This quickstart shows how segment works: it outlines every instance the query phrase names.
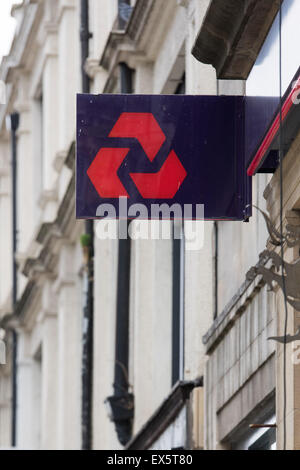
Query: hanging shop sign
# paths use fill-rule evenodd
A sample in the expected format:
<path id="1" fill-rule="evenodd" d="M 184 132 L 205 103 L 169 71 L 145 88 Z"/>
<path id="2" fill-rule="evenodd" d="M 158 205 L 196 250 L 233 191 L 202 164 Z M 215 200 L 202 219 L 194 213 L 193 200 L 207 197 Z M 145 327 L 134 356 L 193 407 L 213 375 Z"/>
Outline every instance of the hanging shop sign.
<path id="1" fill-rule="evenodd" d="M 222 219 L 227 220 L 245 220 L 250 216 L 251 190 L 251 180 L 246 172 L 244 133 L 244 98 L 231 96 L 141 95 L 97 95 L 79 94 L 77 100 L 77 159 L 76 212 L 77 218 L 97 218 L 104 215 L 103 207 L 114 206 L 116 217 L 120 217 L 120 205 L 125 203 L 128 210 L 128 218 L 133 218 L 138 205 L 143 205 L 151 215 L 153 206 L 168 205 L 171 209 L 174 204 L 181 209 L 184 217 L 185 207 L 189 205 L 188 218 Z M 204 205 L 204 214 L 196 211 L 199 205 Z"/>

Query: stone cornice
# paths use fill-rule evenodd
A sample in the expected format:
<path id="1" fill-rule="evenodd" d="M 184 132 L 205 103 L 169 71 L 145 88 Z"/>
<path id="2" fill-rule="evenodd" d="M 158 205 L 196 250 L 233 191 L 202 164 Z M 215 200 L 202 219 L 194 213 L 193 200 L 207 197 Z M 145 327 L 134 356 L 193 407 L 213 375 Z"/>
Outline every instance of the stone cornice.
<path id="1" fill-rule="evenodd" d="M 119 54 L 120 50 L 120 46 L 122 46 L 122 49 L 127 48 L 128 52 L 131 48 L 132 51 L 132 45 L 130 49 L 130 40 L 126 35 L 124 31 L 112 31 L 109 35 L 108 39 L 101 58 L 100 64 L 104 69 L 109 70 L 113 69 L 115 64 L 116 60 L 112 60 Z"/>
<path id="2" fill-rule="evenodd" d="M 55 281 L 53 287 L 53 291 L 56 293 L 54 294 L 59 294 L 59 293 L 63 288 L 68 287 L 76 287 L 76 276 L 74 275 L 72 276 L 67 277 L 65 276 L 63 277 L 59 276 Z"/>
<path id="3" fill-rule="evenodd" d="M 113 29 L 109 36 L 99 63 L 109 74 L 104 90 L 104 92 L 109 92 L 112 88 L 113 76 L 117 65 L 121 62 L 126 62 L 130 67 L 135 68 L 136 64 L 143 61 L 148 63 L 153 61 L 152 52 L 150 51 L 153 37 L 153 34 L 163 34 L 163 26 L 157 23 L 158 18 L 162 8 L 164 8 L 164 2 L 161 0 L 137 0 L 126 28 L 125 30 L 121 30 Z M 168 10 L 164 9 L 164 15 L 168 11 L 171 15 L 180 4 L 177 2 L 171 2 L 168 6 Z"/>
<path id="4" fill-rule="evenodd" d="M 60 173 L 62 169 L 67 156 L 68 152 L 64 151 L 61 151 L 56 154 L 53 164 L 53 167 L 57 173 Z"/>
<path id="5" fill-rule="evenodd" d="M 22 296 L 18 302 L 15 309 L 14 315 L 15 317 L 19 317 L 25 309 L 28 304 L 30 304 L 30 303 L 38 289 L 36 282 L 32 280 L 30 280 L 27 284 L 24 291 Z"/>
<path id="6" fill-rule="evenodd" d="M 137 0 L 137 1 L 132 13 L 126 29 L 126 32 L 130 39 L 136 42 L 139 38 L 144 28 L 155 2 L 154 0 Z"/>
<path id="7" fill-rule="evenodd" d="M 48 23 L 45 30 L 44 29 L 43 48 L 43 63 L 45 64 L 46 60 L 49 58 L 54 57 L 58 57 L 58 36 L 57 34 L 58 30 L 57 25 L 52 23 Z"/>
<path id="8" fill-rule="evenodd" d="M 105 86 L 103 90 L 103 93 L 113 93 L 115 89 L 116 85 L 117 87 L 118 80 L 116 76 L 116 74 L 110 74 L 110 75 L 107 80 Z"/>
<path id="9" fill-rule="evenodd" d="M 2 326 L 2 319 L 3 319 L 12 314 L 12 294 L 10 291 L 7 297 L 0 307 L 0 329 Z"/>
<path id="10" fill-rule="evenodd" d="M 23 67 L 25 62 L 25 56 L 31 52 L 33 47 L 27 47 L 35 31 L 33 25 L 37 17 L 38 8 L 38 4 L 28 4 L 24 6 L 25 9 L 23 19 L 18 32 L 13 41 L 9 57 L 6 64 L 4 64 L 4 70 L 1 65 L 0 77 L 6 81 L 10 81 L 11 77 L 10 74 L 12 70 L 16 67 Z"/>
<path id="11" fill-rule="evenodd" d="M 201 62 L 213 65 L 216 70 L 218 78 L 223 79 L 247 79 L 258 54 L 278 11 L 281 0 L 212 0 L 209 7 L 198 35 L 192 50 L 194 57 Z"/>
<path id="12" fill-rule="evenodd" d="M 77 9 L 76 8 L 76 0 L 61 0 L 59 3 L 58 7 L 57 22 L 60 23 L 63 15 L 66 11 L 73 10 Z"/>
<path id="13" fill-rule="evenodd" d="M 71 146 L 70 147 L 64 163 L 69 169 L 74 170 L 75 168 L 75 142 L 72 142 Z"/>
<path id="14" fill-rule="evenodd" d="M 74 216 L 75 202 L 75 175 L 73 174 L 64 198 L 62 201 L 58 210 L 57 216 L 54 222 L 42 223 L 36 237 L 36 241 L 42 246 L 42 248 L 37 258 L 27 258 L 24 264 L 23 274 L 30 278 L 34 277 L 43 273 L 53 275 L 56 262 L 56 254 L 55 245 L 63 240 L 67 236 L 68 228 Z"/>
<path id="15" fill-rule="evenodd" d="M 0 129 L 2 128 L 4 120 L 6 114 L 12 112 L 13 108 L 12 102 L 16 94 L 16 90 L 19 84 L 15 83 L 18 78 L 20 71 L 23 70 L 28 62 L 28 57 L 35 54 L 34 39 L 43 9 L 42 5 L 43 4 L 31 1 L 23 5 L 24 13 L 19 25 L 15 36 L 12 43 L 9 55 L 3 58 L 0 68 L 0 79 L 6 83 L 7 89 L 7 101 L 6 105 L 1 106 L 0 115 Z M 22 8 L 18 5 L 18 9 Z"/>
<path id="16" fill-rule="evenodd" d="M 57 35 L 58 31 L 58 25 L 56 21 L 49 21 L 44 24 L 44 28 L 43 28 L 47 36 L 48 35 Z"/>
<path id="17" fill-rule="evenodd" d="M 57 253 L 62 243 L 76 233 L 75 208 L 75 174 L 73 174 L 63 199 L 60 204 L 55 221 L 51 223 L 43 223 L 38 230 L 36 237 L 36 241 L 41 247 L 37 256 L 23 259 L 23 266 L 22 273 L 28 277 L 28 281 L 21 297 L 18 302 L 14 315 L 7 318 L 16 320 L 18 317 L 23 322 L 25 315 L 29 316 L 32 309 L 32 305 L 36 302 L 40 294 L 40 285 L 44 279 L 50 279 L 54 280 L 57 276 L 57 261 L 58 263 Z M 72 144 L 68 155 L 70 161 L 75 161 L 75 145 Z"/>
<path id="18" fill-rule="evenodd" d="M 149 449 L 154 442 L 158 439 L 178 416 L 180 412 L 186 404 L 189 399 L 192 392 L 195 388 L 203 387 L 203 377 L 199 377 L 194 381 L 180 381 L 175 384 L 169 394 L 161 404 L 137 433 L 127 444 L 125 448 L 127 450 L 140 450 Z"/>
<path id="19" fill-rule="evenodd" d="M 56 190 L 43 190 L 41 196 L 39 200 L 39 205 L 42 210 L 45 209 L 46 206 L 48 202 L 57 202 L 58 199 L 57 192 Z"/>

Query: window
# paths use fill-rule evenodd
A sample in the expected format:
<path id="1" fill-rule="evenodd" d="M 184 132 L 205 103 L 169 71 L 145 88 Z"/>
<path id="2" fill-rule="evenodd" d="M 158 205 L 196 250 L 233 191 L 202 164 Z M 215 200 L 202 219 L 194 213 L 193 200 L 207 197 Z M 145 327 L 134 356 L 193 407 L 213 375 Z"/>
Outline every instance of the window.
<path id="1" fill-rule="evenodd" d="M 246 86 L 248 96 L 270 96 L 279 97 L 279 14 L 278 14 L 259 54 L 252 70 L 248 78 Z M 283 93 L 285 92 L 297 71 L 299 66 L 299 48 L 298 46 L 300 39 L 299 18 L 300 14 L 300 4 L 299 0 L 284 0 L 282 7 L 282 83 Z"/>
<path id="2" fill-rule="evenodd" d="M 267 428 L 269 427 L 263 427 L 255 429 L 250 429 L 248 424 L 244 430 L 240 430 L 237 434 L 237 438 L 232 445 L 232 450 L 276 450 L 276 427 Z M 276 421 L 276 415 L 272 413 L 271 417 L 269 414 L 269 419 L 264 419 L 260 416 L 252 417 L 251 422 L 261 423 L 267 425 L 273 425 Z M 241 438 L 240 436 L 244 436 Z"/>
<path id="3" fill-rule="evenodd" d="M 275 428 L 271 428 L 258 437 L 257 435 L 257 440 L 251 445 L 248 448 L 248 450 L 276 450 L 276 433 Z"/>

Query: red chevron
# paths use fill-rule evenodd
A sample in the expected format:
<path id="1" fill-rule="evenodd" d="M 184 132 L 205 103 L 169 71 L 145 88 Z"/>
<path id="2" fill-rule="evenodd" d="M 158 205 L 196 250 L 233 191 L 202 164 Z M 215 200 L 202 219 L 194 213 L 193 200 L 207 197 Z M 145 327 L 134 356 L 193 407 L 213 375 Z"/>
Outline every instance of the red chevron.
<path id="1" fill-rule="evenodd" d="M 155 173 L 129 173 L 143 198 L 156 199 L 172 199 L 176 194 L 187 175 L 188 174 L 174 151 L 171 151 L 168 157 L 159 172 Z"/>
<path id="2" fill-rule="evenodd" d="M 87 173 L 99 195 L 103 198 L 109 198 L 130 197 L 120 180 L 117 174 L 119 168 L 128 153 L 130 149 L 124 148 L 101 148 L 87 171 Z"/>
<path id="3" fill-rule="evenodd" d="M 164 134 L 153 115 L 150 113 L 122 113 L 109 135 L 109 137 L 128 138 L 135 138 L 139 141 L 150 161 L 152 162 L 166 139 Z"/>

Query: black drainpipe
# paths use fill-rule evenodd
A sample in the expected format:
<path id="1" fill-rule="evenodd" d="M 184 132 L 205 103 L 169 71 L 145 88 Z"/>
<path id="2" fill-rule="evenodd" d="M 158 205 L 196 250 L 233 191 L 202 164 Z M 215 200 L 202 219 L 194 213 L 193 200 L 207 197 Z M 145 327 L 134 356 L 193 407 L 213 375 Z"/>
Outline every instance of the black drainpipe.
<path id="1" fill-rule="evenodd" d="M 129 392 L 128 366 L 129 364 L 129 302 L 131 242 L 129 237 L 126 239 L 119 239 L 118 258 L 117 293 L 116 320 L 115 347 L 114 385 L 114 395 L 107 398 L 109 404 L 111 409 L 111 417 L 115 424 L 117 435 L 119 440 L 122 445 L 126 445 L 130 439 L 132 434 L 132 423 L 134 412 L 134 399 L 133 394 Z M 132 84 L 132 80 L 133 70 L 128 67 L 124 62 L 119 65 L 120 71 L 121 93 L 132 93 L 133 89 Z M 119 220 L 121 234 L 128 229 L 128 220 Z M 127 225 L 122 230 L 121 224 Z"/>
<path id="2" fill-rule="evenodd" d="M 17 265 L 16 261 L 17 243 L 17 130 L 19 126 L 19 113 L 15 113 L 10 116 L 11 130 L 11 140 L 12 162 L 12 229 L 13 235 L 12 270 L 13 276 L 12 297 L 13 311 L 15 311 L 17 300 Z M 12 447 L 16 447 L 17 409 L 17 351 L 18 337 L 16 332 L 14 329 L 12 332 L 12 420 L 11 439 Z"/>
<path id="3" fill-rule="evenodd" d="M 218 257 L 219 253 L 218 252 L 219 238 L 218 229 L 219 231 L 218 223 L 216 220 L 214 223 L 214 243 L 215 247 L 214 252 L 215 250 L 214 257 L 214 319 L 216 319 L 218 315 Z"/>
<path id="4" fill-rule="evenodd" d="M 86 285 L 85 300 L 83 314 L 82 354 L 82 400 L 81 409 L 82 431 L 82 450 L 92 450 L 92 398 L 93 376 L 93 331 L 94 301 L 93 297 L 94 283 L 93 279 L 94 265 L 94 229 L 92 220 L 85 221 L 85 246 L 88 245 L 88 257 L 86 269 Z M 89 30 L 89 0 L 81 0 L 81 26 L 80 30 L 81 54 L 82 93 L 90 93 L 90 81 L 89 77 L 85 71 L 85 64 L 89 54 L 89 40 L 91 37 Z"/>

